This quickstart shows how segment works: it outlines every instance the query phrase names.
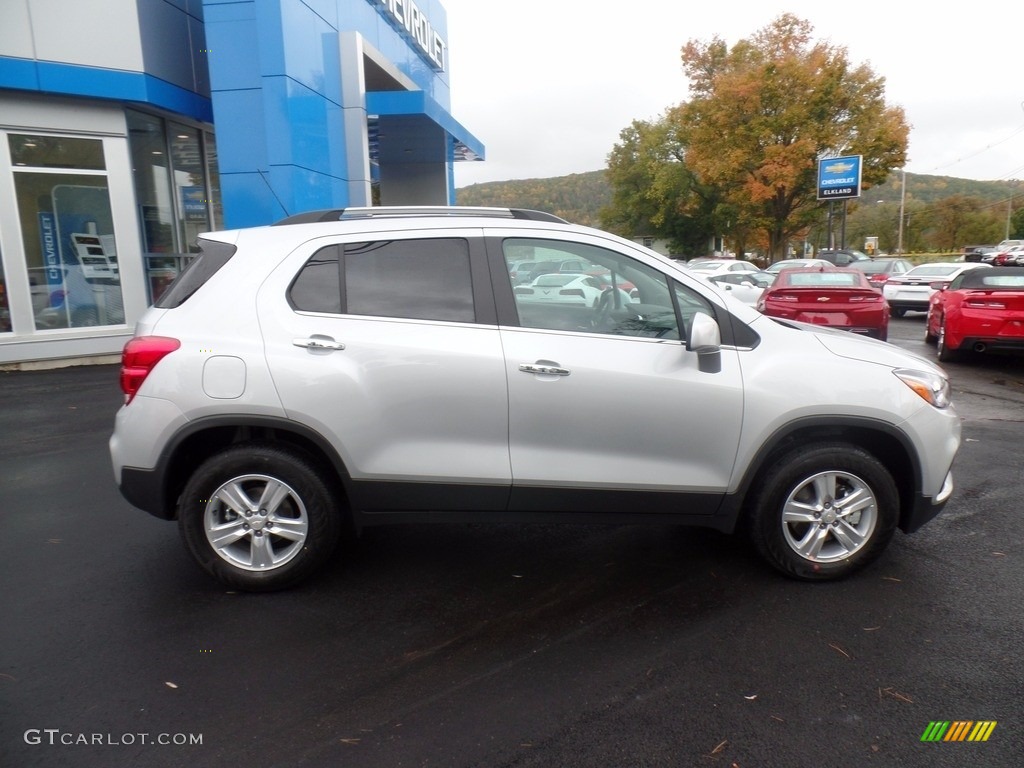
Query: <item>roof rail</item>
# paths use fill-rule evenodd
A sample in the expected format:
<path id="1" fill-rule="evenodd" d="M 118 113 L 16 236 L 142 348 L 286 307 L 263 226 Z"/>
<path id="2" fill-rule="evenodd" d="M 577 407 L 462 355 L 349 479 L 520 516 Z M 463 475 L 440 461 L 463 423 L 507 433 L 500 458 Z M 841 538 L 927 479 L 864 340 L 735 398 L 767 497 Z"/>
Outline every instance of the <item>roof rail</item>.
<path id="1" fill-rule="evenodd" d="M 565 220 L 547 212 L 526 209 L 510 208 L 455 206 L 373 206 L 318 210 L 297 214 L 275 222 L 272 226 L 277 226 L 306 223 L 319 223 L 344 220 L 368 218 L 435 217 L 489 217 L 507 218 L 558 223 L 570 223 Z"/>

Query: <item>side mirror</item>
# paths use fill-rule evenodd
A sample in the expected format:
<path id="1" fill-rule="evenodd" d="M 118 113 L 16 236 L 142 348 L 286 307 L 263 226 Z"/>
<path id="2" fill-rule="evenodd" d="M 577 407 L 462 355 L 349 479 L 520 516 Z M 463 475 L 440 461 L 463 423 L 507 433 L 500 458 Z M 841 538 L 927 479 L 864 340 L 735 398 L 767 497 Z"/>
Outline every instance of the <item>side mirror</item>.
<path id="1" fill-rule="evenodd" d="M 693 315 L 687 346 L 687 350 L 696 352 L 698 356 L 698 367 L 701 372 L 710 373 L 719 373 L 721 369 L 721 334 L 717 322 L 709 315 L 703 312 L 698 312 Z"/>

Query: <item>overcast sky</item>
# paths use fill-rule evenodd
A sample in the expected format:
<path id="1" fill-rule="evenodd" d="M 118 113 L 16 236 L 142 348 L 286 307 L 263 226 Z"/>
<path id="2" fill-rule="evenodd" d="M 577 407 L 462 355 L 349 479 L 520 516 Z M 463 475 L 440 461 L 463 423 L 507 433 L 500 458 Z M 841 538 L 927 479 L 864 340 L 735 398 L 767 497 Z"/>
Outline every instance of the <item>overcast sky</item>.
<path id="1" fill-rule="evenodd" d="M 1024 11 L 1017 2 L 978 0 L 957 5 L 868 0 L 850 4 L 820 0 L 748 0 L 595 2 L 582 0 L 441 0 L 448 13 L 448 38 L 453 117 L 486 146 L 486 161 L 455 164 L 456 187 L 486 181 L 551 177 L 602 169 L 620 131 L 635 119 L 652 120 L 688 96 L 679 50 L 691 39 L 707 42 L 717 35 L 730 45 L 753 34 L 787 11 L 813 24 L 815 38 L 846 48 L 853 65 L 865 64 L 886 81 L 885 102 L 904 107 L 911 127 L 907 172 L 984 180 L 1024 179 L 1024 46 L 1021 41 Z"/>

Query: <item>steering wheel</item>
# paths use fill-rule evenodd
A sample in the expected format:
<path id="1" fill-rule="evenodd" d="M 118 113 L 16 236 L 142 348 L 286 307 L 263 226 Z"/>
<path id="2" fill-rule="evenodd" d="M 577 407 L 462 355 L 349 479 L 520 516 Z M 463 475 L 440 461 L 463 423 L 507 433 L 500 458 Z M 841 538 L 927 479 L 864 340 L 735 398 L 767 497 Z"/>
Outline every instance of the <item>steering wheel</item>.
<path id="1" fill-rule="evenodd" d="M 626 293 L 620 289 L 608 287 L 603 292 L 598 300 L 594 316 L 594 327 L 599 328 L 609 328 L 613 324 L 612 311 L 627 309 L 631 302 Z"/>

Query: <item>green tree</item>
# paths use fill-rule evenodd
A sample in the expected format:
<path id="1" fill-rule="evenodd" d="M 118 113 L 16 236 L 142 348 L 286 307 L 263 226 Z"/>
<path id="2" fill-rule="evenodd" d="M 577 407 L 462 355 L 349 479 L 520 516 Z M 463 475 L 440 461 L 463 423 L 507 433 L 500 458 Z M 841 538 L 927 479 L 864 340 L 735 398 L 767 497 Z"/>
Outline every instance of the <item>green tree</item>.
<path id="1" fill-rule="evenodd" d="M 1010 233 L 1009 237 L 1015 239 L 1024 239 L 1024 205 L 1013 210 L 1010 216 Z M 1012 206 L 1013 200 L 1011 199 L 1010 205 Z M 1024 203 L 1024 199 L 1020 202 Z"/>
<path id="2" fill-rule="evenodd" d="M 845 49 L 811 40 L 811 25 L 786 13 L 760 31 L 730 48 L 717 37 L 707 44 L 691 40 L 682 50 L 683 69 L 690 81 L 691 99 L 667 113 L 675 139 L 685 150 L 683 163 L 701 184 L 716 191 L 718 219 L 728 216 L 729 235 L 746 234 L 759 229 L 773 258 L 783 256 L 789 239 L 801 235 L 820 218 L 822 205 L 816 199 L 817 166 L 820 158 L 844 155 L 862 155 L 862 178 L 865 188 L 886 180 L 891 169 L 904 165 L 909 129 L 902 108 L 885 105 L 883 78 L 875 76 L 867 66 L 852 66 Z"/>
<path id="3" fill-rule="evenodd" d="M 934 230 L 932 240 L 933 245 L 939 250 L 952 252 L 967 242 L 967 232 L 977 226 L 977 217 L 982 207 L 977 200 L 961 195 L 952 195 L 939 201 L 932 206 L 932 219 L 934 223 Z"/>
<path id="4" fill-rule="evenodd" d="M 601 226 L 624 236 L 650 235 L 669 239 L 672 252 L 690 254 L 705 253 L 716 231 L 714 216 L 716 205 L 714 191 L 701 185 L 684 163 L 684 149 L 676 137 L 670 121 L 663 117 L 655 122 L 636 121 L 619 133 L 620 140 L 609 155 L 606 177 L 613 190 L 611 203 L 600 211 Z"/>

